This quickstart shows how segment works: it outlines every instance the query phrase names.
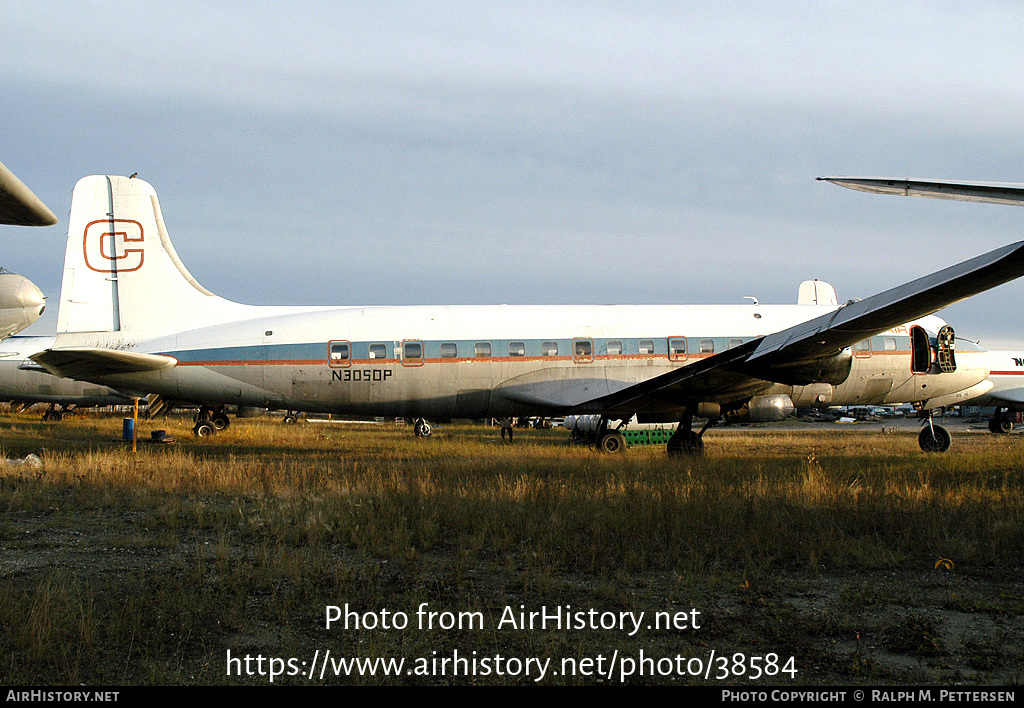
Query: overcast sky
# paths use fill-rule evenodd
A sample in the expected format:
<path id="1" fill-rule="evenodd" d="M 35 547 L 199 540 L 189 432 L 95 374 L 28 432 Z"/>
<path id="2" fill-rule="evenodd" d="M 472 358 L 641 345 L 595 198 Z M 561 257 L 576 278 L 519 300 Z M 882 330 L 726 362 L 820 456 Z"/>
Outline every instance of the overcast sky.
<path id="1" fill-rule="evenodd" d="M 866 195 L 814 180 L 821 175 L 871 175 L 1024 182 L 1021 129 L 1024 94 L 1024 4 L 1017 2 L 551 2 L 51 2 L 7 2 L 0 7 L 0 157 L 59 217 L 60 225 L 39 229 L 3 226 L 0 264 L 33 279 L 51 299 L 47 315 L 25 333 L 54 331 L 71 190 L 82 175 L 138 173 L 155 187 L 178 254 L 201 283 L 229 299 L 255 304 L 739 303 L 749 294 L 766 303 L 794 303 L 800 280 L 817 277 L 834 283 L 841 299 L 863 297 L 1021 238 L 1024 210 L 1011 207 Z M 1024 347 L 1023 281 L 1005 285 L 942 312 L 960 334 L 992 348 Z"/>

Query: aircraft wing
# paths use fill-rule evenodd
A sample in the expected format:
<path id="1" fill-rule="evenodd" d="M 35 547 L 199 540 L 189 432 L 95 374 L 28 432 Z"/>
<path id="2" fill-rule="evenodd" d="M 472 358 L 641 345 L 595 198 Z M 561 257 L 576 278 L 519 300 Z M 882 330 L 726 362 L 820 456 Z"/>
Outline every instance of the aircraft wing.
<path id="1" fill-rule="evenodd" d="M 999 401 L 1019 405 L 1024 403 L 1024 388 L 1015 388 L 1013 389 L 1006 389 L 995 392 L 988 393 L 986 397 Z"/>
<path id="2" fill-rule="evenodd" d="M 58 220 L 51 210 L 25 185 L 10 170 L 0 163 L 0 224 L 39 226 L 46 226 L 56 224 Z"/>
<path id="3" fill-rule="evenodd" d="M 759 338 L 734 348 L 626 388 L 607 396 L 591 401 L 580 407 L 581 411 L 617 414 L 628 417 L 637 412 L 674 412 L 684 408 L 687 400 L 723 402 L 748 398 L 770 387 L 772 383 L 745 371 L 744 363 L 763 339 Z"/>
<path id="4" fill-rule="evenodd" d="M 832 357 L 862 339 L 923 316 L 970 296 L 1024 275 L 1024 245 L 1023 241 L 993 251 L 860 301 L 852 301 L 827 314 L 749 342 L 730 350 L 586 403 L 585 410 L 620 413 L 641 410 L 666 410 L 673 401 L 676 408 L 686 400 L 728 401 L 751 395 L 768 382 L 790 382 L 794 369 Z"/>
<path id="5" fill-rule="evenodd" d="M 1024 205 L 1024 184 L 1016 183 L 950 181 L 940 180 L 902 179 L 867 177 L 818 177 L 818 181 L 827 181 L 851 189 L 872 193 L 923 197 L 952 200 L 1017 205 Z"/>
<path id="6" fill-rule="evenodd" d="M 995 250 L 863 300 L 849 302 L 835 311 L 766 337 L 751 357 L 751 361 L 762 360 L 768 363 L 778 359 L 798 358 L 841 349 L 869 336 L 926 315 L 971 296 L 1024 275 L 1024 240 Z"/>
<path id="7" fill-rule="evenodd" d="M 174 358 L 166 356 L 100 348 L 82 347 L 80 348 L 53 348 L 34 354 L 29 357 L 51 373 L 61 377 L 74 378 L 92 378 L 120 374 L 157 370 L 174 366 L 177 362 Z"/>

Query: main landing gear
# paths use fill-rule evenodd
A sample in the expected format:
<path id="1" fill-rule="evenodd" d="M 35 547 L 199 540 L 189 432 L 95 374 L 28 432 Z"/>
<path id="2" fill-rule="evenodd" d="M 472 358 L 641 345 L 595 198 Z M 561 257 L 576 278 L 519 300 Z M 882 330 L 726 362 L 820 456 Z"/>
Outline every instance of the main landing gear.
<path id="1" fill-rule="evenodd" d="M 1005 409 L 997 407 L 992 417 L 989 421 L 988 426 L 990 432 L 998 434 L 1007 434 L 1013 431 L 1014 424 L 1009 414 L 1009 409 Z"/>
<path id="2" fill-rule="evenodd" d="M 230 425 L 230 418 L 224 411 L 224 407 L 220 406 L 214 409 L 207 406 L 201 406 L 194 419 L 195 424 L 192 433 L 197 437 L 208 437 L 213 435 L 217 432 L 227 429 Z"/>
<path id="3" fill-rule="evenodd" d="M 594 442 L 595 449 L 601 452 L 611 454 L 618 454 L 623 453 L 626 449 L 627 445 L 625 437 L 619 429 L 625 424 L 625 420 L 616 429 L 608 430 L 608 419 L 604 416 L 602 416 L 599 423 L 598 428 Z"/>
<path id="4" fill-rule="evenodd" d="M 697 433 L 693 429 L 693 419 L 696 412 L 696 406 L 689 406 L 676 430 L 667 442 L 667 452 L 670 457 L 703 457 L 704 451 L 703 434 L 718 422 L 719 417 L 709 418 L 703 427 Z M 586 442 L 602 453 L 619 454 L 625 451 L 627 447 L 626 439 L 621 429 L 632 417 L 625 416 L 622 423 L 614 429 L 609 428 L 609 420 L 607 416 L 601 416 L 596 431 L 582 432 L 578 427 L 573 430 L 572 441 L 577 443 Z"/>
<path id="5" fill-rule="evenodd" d="M 694 408 L 689 406 L 679 425 L 667 443 L 667 452 L 670 457 L 685 457 L 698 458 L 704 456 L 704 445 L 702 437 L 704 433 L 718 422 L 719 418 L 709 418 L 698 433 L 693 431 Z"/>
<path id="6" fill-rule="evenodd" d="M 57 422 L 61 421 L 64 415 L 70 413 L 72 409 L 71 406 L 61 405 L 59 411 L 56 404 L 50 404 L 49 408 L 42 414 L 42 420 L 46 422 Z"/>
<path id="7" fill-rule="evenodd" d="M 416 437 L 423 438 L 431 437 L 432 429 L 429 422 L 422 418 L 417 418 L 413 426 L 413 431 Z"/>
<path id="8" fill-rule="evenodd" d="M 570 438 L 571 444 L 585 444 L 601 452 L 611 454 L 621 454 L 627 449 L 627 443 L 625 437 L 620 430 L 630 418 L 626 418 L 614 429 L 608 429 L 609 420 L 607 416 L 602 415 L 599 419 L 596 428 L 585 430 L 579 425 L 573 427 Z"/>

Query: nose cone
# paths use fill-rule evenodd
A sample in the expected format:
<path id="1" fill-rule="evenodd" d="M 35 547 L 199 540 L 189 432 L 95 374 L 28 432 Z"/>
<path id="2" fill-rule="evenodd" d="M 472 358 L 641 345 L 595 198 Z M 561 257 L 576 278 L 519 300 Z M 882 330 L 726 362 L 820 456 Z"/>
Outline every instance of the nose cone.
<path id="1" fill-rule="evenodd" d="M 0 338 L 4 338 L 25 328 L 37 320 L 42 314 L 45 308 L 45 297 L 40 289 L 25 277 L 4 271 L 0 273 Z"/>
<path id="2" fill-rule="evenodd" d="M 46 298 L 40 289 L 32 282 L 27 279 L 23 279 L 18 294 L 20 304 L 26 309 L 26 314 L 31 315 L 34 311 L 33 321 L 41 315 L 45 307 Z"/>

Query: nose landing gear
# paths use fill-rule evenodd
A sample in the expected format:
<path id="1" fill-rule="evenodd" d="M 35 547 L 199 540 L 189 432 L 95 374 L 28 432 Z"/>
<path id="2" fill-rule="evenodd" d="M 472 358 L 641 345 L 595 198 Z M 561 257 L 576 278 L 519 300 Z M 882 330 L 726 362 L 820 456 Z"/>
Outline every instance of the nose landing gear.
<path id="1" fill-rule="evenodd" d="M 926 452 L 944 452 L 948 451 L 951 445 L 951 435 L 947 429 L 939 425 L 934 424 L 932 411 L 928 410 L 927 416 L 923 421 L 923 428 L 920 433 L 918 439 L 919 445 L 922 450 Z"/>

